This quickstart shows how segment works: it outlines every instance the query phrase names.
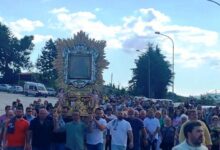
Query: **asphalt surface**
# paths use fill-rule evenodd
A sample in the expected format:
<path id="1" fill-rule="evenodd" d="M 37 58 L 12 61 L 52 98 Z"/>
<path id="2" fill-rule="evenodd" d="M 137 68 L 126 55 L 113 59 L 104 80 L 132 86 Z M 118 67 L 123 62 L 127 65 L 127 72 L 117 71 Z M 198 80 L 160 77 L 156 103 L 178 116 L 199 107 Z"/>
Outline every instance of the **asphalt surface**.
<path id="1" fill-rule="evenodd" d="M 51 103 L 54 104 L 56 103 L 57 99 L 56 97 L 46 97 L 48 98 L 43 97 L 39 97 L 27 96 L 20 94 L 13 94 L 5 92 L 0 92 L 0 115 L 4 113 L 4 109 L 6 105 L 12 105 L 12 102 L 15 101 L 17 100 L 15 99 L 19 99 L 23 105 L 25 109 L 28 105 L 29 107 L 29 104 L 33 103 L 34 100 L 38 100 L 39 98 L 43 101 L 46 100 Z"/>

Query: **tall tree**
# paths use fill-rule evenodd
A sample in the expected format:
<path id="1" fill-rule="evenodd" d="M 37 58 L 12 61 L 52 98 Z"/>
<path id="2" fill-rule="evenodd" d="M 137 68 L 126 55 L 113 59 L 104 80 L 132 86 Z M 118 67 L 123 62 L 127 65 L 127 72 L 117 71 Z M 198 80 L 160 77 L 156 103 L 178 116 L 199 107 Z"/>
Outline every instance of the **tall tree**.
<path id="1" fill-rule="evenodd" d="M 170 68 L 171 66 L 168 61 L 165 60 L 165 56 L 161 54 L 161 49 L 157 46 L 153 46 L 153 44 L 148 44 L 148 48 L 146 52 L 141 55 L 136 61 L 135 59 L 136 68 L 133 68 L 133 76 L 131 80 L 129 82 L 129 88 L 131 92 L 135 95 L 141 95 L 152 98 L 164 98 L 167 92 L 167 90 L 168 86 L 172 83 L 171 78 L 172 80 L 172 72 Z"/>
<path id="2" fill-rule="evenodd" d="M 57 52 L 55 44 L 51 38 L 49 41 L 47 41 L 43 49 L 42 50 L 42 54 L 37 60 L 36 66 L 40 73 L 41 74 L 40 77 L 41 82 L 45 83 L 45 84 L 50 86 L 54 86 L 55 79 L 57 78 L 57 73 L 55 68 L 54 67 L 53 63 L 57 55 Z"/>
<path id="3" fill-rule="evenodd" d="M 33 49 L 34 45 L 32 42 L 34 37 L 32 36 L 24 36 L 23 38 L 19 39 L 17 38 L 13 35 L 8 27 L 1 23 L 0 24 L 0 73 L 2 77 L 2 78 L 1 82 L 6 83 L 15 83 L 18 76 L 18 73 L 20 73 L 22 69 L 27 69 L 31 68 L 32 64 L 30 61 L 30 56 L 31 52 Z"/>

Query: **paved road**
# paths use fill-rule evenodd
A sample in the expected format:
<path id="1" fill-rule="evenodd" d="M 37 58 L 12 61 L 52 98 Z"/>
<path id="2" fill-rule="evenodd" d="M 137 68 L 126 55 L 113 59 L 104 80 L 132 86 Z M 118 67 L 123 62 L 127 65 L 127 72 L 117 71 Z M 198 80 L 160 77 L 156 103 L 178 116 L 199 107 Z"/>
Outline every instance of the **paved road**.
<path id="1" fill-rule="evenodd" d="M 27 96 L 20 94 L 13 94 L 4 92 L 0 92 L 0 114 L 3 114 L 4 112 L 4 107 L 7 105 L 12 105 L 12 102 L 16 100 L 17 98 L 20 99 L 25 108 L 31 103 L 35 100 L 39 99 L 40 98 L 41 98 L 42 101 L 46 100 L 54 105 L 57 100 L 57 98 L 55 97 L 46 97 L 48 98 L 43 97 L 37 97 Z"/>

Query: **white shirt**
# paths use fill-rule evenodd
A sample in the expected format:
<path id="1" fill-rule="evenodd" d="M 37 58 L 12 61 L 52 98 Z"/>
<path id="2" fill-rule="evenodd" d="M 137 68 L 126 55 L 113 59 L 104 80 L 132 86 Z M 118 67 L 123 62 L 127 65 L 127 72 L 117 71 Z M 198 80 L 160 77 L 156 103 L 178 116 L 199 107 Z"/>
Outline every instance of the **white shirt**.
<path id="1" fill-rule="evenodd" d="M 89 134 L 88 132 L 86 138 L 87 144 L 95 145 L 99 143 L 103 143 L 103 138 L 104 140 L 103 133 L 105 131 L 101 131 L 100 128 L 99 130 L 95 122 L 93 122 L 92 125 L 92 130 Z M 107 123 L 105 119 L 101 118 L 98 120 L 98 122 L 99 124 L 105 126 L 107 126 Z"/>
<path id="2" fill-rule="evenodd" d="M 193 147 L 189 145 L 188 145 L 186 141 L 185 141 L 180 144 L 174 147 L 172 150 L 208 150 L 208 148 L 203 145 L 197 147 Z"/>
<path id="3" fill-rule="evenodd" d="M 112 143 L 110 144 L 114 145 L 125 146 L 126 148 L 127 144 L 127 141 L 128 131 L 132 131 L 132 130 L 131 126 L 129 122 L 123 119 L 121 120 L 115 119 L 111 121 L 107 124 L 107 128 L 110 130 L 110 133 L 112 137 L 112 141 L 111 141 Z"/>
<path id="4" fill-rule="evenodd" d="M 144 126 L 147 130 L 148 131 L 152 134 L 153 134 L 159 126 L 160 129 L 160 123 L 158 119 L 154 117 L 155 118 L 148 118 L 148 117 L 144 119 Z M 155 139 L 158 139 L 158 132 L 155 136 Z"/>

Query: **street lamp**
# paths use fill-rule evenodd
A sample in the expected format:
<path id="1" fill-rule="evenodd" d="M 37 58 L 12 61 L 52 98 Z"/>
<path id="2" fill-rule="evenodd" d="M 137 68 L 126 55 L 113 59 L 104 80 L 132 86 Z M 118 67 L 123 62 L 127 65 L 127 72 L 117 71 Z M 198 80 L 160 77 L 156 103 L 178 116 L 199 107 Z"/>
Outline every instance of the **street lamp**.
<path id="1" fill-rule="evenodd" d="M 213 0 L 206 0 L 209 1 L 218 5 L 219 7 L 220 5 L 220 3 L 217 2 Z"/>
<path id="2" fill-rule="evenodd" d="M 166 37 L 171 40 L 172 44 L 172 67 L 173 79 L 172 90 L 173 95 L 174 93 L 174 43 L 173 39 L 169 36 L 161 33 L 159 32 L 155 32 L 155 34 L 161 35 Z"/>
<path id="3" fill-rule="evenodd" d="M 150 78 L 151 80 L 150 74 L 150 70 L 151 72 L 150 67 L 150 57 L 148 53 L 148 95 L 149 97 L 147 98 L 151 98 L 151 96 L 150 91 L 151 87 Z M 136 50 L 138 52 L 142 52 L 140 50 Z"/>

